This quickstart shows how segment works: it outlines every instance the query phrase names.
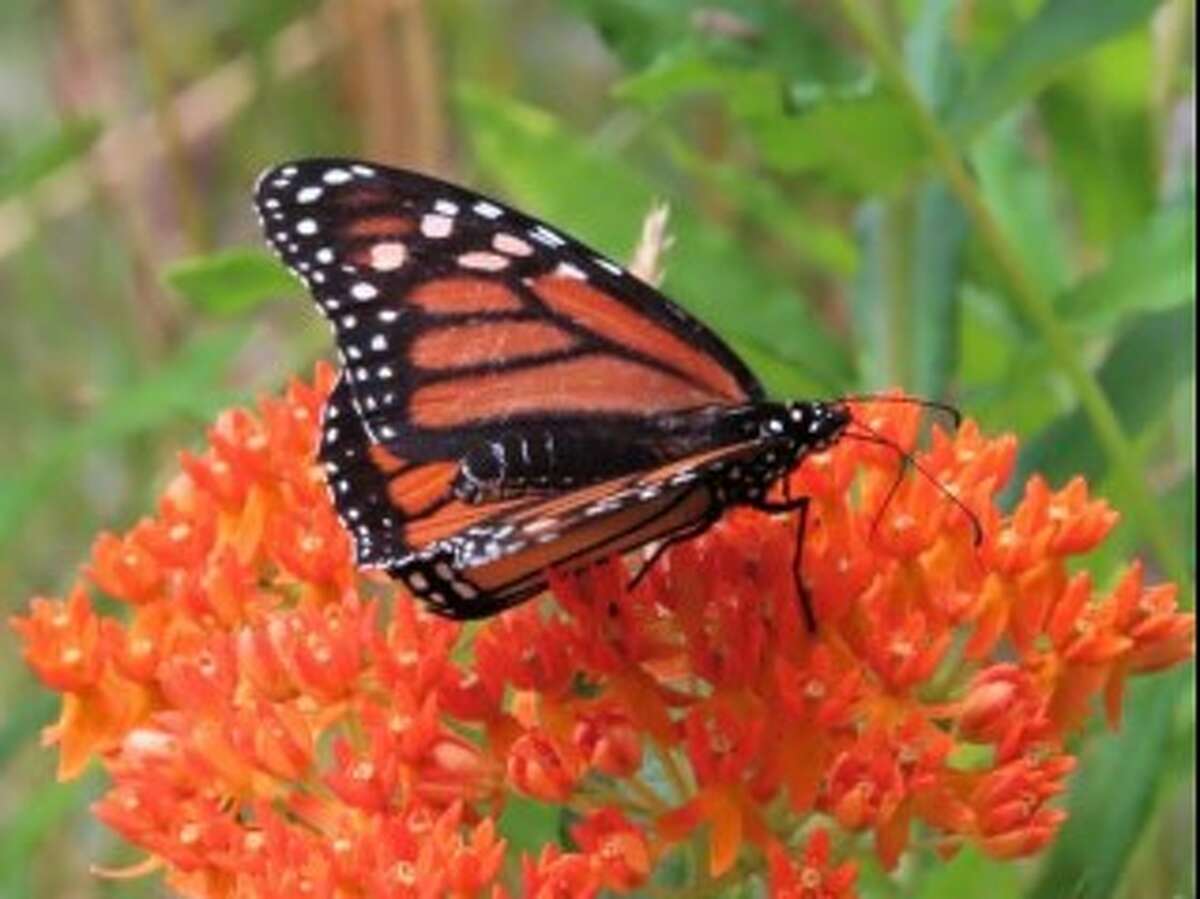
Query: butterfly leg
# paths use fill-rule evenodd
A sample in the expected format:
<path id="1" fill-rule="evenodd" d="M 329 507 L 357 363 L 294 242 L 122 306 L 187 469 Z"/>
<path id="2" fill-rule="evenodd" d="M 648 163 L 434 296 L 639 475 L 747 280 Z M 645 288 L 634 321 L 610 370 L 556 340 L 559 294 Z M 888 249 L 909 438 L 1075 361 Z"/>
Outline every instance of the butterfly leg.
<path id="1" fill-rule="evenodd" d="M 817 622 L 810 593 L 802 573 L 802 563 L 811 497 L 804 496 L 795 498 L 787 497 L 783 502 L 772 502 L 761 499 L 752 506 L 761 511 L 773 513 L 799 512 L 793 569 L 795 584 L 807 628 L 811 634 L 817 632 Z"/>

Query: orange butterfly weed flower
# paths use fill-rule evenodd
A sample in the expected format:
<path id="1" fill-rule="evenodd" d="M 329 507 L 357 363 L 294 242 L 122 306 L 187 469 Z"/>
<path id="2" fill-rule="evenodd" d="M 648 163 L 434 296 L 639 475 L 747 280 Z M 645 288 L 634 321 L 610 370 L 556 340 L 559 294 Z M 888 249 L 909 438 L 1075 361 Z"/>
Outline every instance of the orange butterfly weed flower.
<path id="1" fill-rule="evenodd" d="M 1069 741 L 1099 702 L 1116 727 L 1128 677 L 1179 664 L 1193 653 L 1194 617 L 1177 611 L 1172 585 L 1147 585 L 1136 563 L 1106 592 L 1069 561 L 1101 543 L 1117 517 L 1079 478 L 1057 491 L 1035 477 L 1011 514 L 1001 513 L 995 497 L 1014 467 L 1014 439 L 986 437 L 969 421 L 952 435 L 936 430 L 920 464 L 983 522 L 984 543 L 975 547 L 971 520 L 927 478 L 906 476 L 895 491 L 896 453 L 852 438 L 805 462 L 792 474 L 792 492 L 813 497 L 802 567 L 821 626 L 811 635 L 799 611 L 793 577 L 795 519 L 733 509 L 707 535 L 672 548 L 633 591 L 622 561 L 552 579 L 555 596 L 469 628 L 430 616 L 390 580 L 357 572 L 313 457 L 321 407 L 334 375 L 322 364 L 312 385 L 294 383 L 279 397 L 219 417 L 204 453 L 186 454 L 156 513 L 122 535 L 100 535 L 79 583 L 62 598 L 34 598 L 27 615 L 13 619 L 29 665 L 64 702 L 45 738 L 59 750 L 59 775 L 69 779 L 98 759 L 112 781 L 94 813 L 147 855 L 177 893 L 200 897 L 556 897 L 638 892 L 684 852 L 704 861 L 690 867 L 707 887 L 756 875 L 776 897 L 839 899 L 855 896 L 855 864 L 840 849 L 847 834 L 867 834 L 885 867 L 897 865 L 919 823 L 946 854 L 968 843 L 999 859 L 1031 855 L 1052 841 L 1066 814 L 1055 802 L 1075 764 Z M 507 798 L 520 794 L 569 809 L 569 837 L 508 867 L 499 823 Z M 920 409 L 901 403 L 857 406 L 860 420 L 906 449 L 914 444 Z M 102 594 L 121 606 L 110 615 L 95 604 Z"/>

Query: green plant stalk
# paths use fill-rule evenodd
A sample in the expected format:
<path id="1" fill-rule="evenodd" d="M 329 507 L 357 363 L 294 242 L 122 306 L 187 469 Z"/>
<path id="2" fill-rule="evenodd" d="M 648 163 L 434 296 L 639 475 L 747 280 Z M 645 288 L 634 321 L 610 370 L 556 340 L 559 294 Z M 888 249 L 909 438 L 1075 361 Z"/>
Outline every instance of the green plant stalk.
<path id="1" fill-rule="evenodd" d="M 1072 385 L 1113 467 L 1114 475 L 1131 508 L 1137 524 L 1152 547 L 1168 577 L 1178 585 L 1182 604 L 1192 606 L 1192 582 L 1186 562 L 1140 471 L 1137 452 L 1122 427 L 1108 399 L 1080 357 L 1070 333 L 1058 319 L 1049 296 L 1039 288 L 1026 271 L 1014 247 L 1004 235 L 964 165 L 951 138 L 927 106 L 908 77 L 900 57 L 876 27 L 862 0 L 837 0 L 843 15 L 875 60 L 881 72 L 909 108 L 922 135 L 928 143 L 939 167 L 967 212 L 977 232 L 1009 282 L 1011 298 L 1049 347 L 1056 361 Z"/>

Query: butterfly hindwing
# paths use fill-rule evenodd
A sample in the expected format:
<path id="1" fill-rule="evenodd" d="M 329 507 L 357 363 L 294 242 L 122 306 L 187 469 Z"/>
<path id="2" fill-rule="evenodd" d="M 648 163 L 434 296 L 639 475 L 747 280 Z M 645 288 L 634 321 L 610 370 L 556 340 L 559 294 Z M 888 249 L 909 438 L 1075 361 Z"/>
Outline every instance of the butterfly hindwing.
<path id="1" fill-rule="evenodd" d="M 725 503 L 719 483 L 723 473 L 752 456 L 757 447 L 742 442 L 632 476 L 621 477 L 552 497 L 533 500 L 481 519 L 433 543 L 394 567 L 391 572 L 439 614 L 466 619 L 489 616 L 533 596 L 546 587 L 548 571 L 555 568 L 578 568 L 650 543 L 698 533 L 716 520 Z"/>
<path id="2" fill-rule="evenodd" d="M 370 440 L 351 401 L 350 385 L 343 371 L 324 407 L 321 442 L 318 454 L 338 517 L 353 539 L 356 565 L 366 568 L 389 568 L 412 555 L 415 549 L 441 536 L 450 535 L 518 503 L 512 502 L 487 506 L 471 505 L 456 500 L 450 489 L 457 466 L 447 462 L 410 462 L 392 454 L 386 447 Z"/>

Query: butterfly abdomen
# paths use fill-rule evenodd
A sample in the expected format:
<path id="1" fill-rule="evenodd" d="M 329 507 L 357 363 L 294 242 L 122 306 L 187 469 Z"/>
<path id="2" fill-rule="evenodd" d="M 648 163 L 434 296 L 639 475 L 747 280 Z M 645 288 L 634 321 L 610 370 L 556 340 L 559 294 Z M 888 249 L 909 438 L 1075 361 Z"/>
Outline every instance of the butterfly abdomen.
<path id="1" fill-rule="evenodd" d="M 481 503 L 539 493 L 556 493 L 597 483 L 610 478 L 645 469 L 665 461 L 661 447 L 617 432 L 597 433 L 591 428 L 564 423 L 560 426 L 521 428 L 504 431 L 492 438 L 478 442 L 462 456 L 452 489 L 456 497 L 468 503 Z"/>

